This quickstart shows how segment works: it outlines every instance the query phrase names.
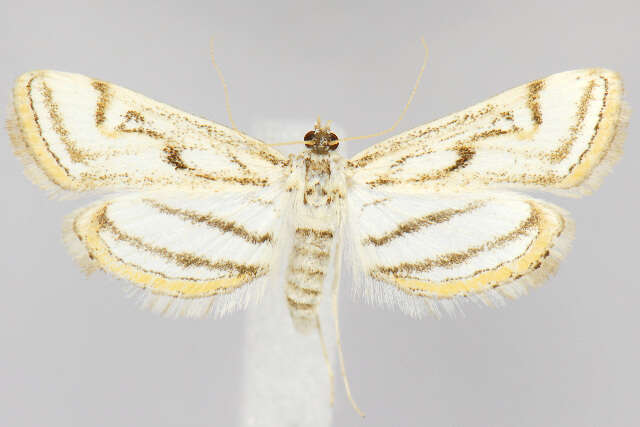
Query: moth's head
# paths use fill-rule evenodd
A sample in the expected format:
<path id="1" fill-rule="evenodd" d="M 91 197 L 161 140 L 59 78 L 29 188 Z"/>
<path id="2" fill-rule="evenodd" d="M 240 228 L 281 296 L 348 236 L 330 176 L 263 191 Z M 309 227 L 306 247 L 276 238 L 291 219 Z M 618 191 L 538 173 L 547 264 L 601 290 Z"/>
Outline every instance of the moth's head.
<path id="1" fill-rule="evenodd" d="M 314 152 L 320 154 L 325 154 L 329 151 L 332 151 L 338 148 L 338 137 L 333 133 L 331 131 L 328 122 L 326 125 L 322 125 L 319 118 L 314 127 L 315 128 L 304 135 L 305 146 Z"/>

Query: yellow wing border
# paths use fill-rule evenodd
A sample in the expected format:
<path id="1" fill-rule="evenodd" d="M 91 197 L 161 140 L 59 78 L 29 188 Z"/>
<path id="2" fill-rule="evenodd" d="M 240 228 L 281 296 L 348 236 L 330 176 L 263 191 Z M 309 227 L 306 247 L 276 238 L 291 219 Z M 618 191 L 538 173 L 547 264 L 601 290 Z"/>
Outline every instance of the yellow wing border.
<path id="1" fill-rule="evenodd" d="M 557 270 L 559 265 L 569 251 L 575 232 L 575 225 L 568 212 L 561 208 L 538 199 L 527 198 L 533 209 L 533 214 L 538 222 L 538 233 L 525 253 L 494 268 L 481 271 L 474 276 L 438 283 L 399 277 L 388 274 L 376 274 L 362 271 L 360 277 L 356 277 L 354 292 L 355 296 L 371 304 L 397 308 L 412 317 L 422 318 L 426 313 L 440 319 L 443 311 L 453 316 L 463 313 L 462 306 L 469 301 L 482 305 L 498 307 L 504 305 L 507 300 L 512 300 L 528 294 L 528 290 L 539 286 L 549 279 Z"/>
<path id="2" fill-rule="evenodd" d="M 142 308 L 172 318 L 182 317 L 201 318 L 211 316 L 218 318 L 232 312 L 243 310 L 250 305 L 258 303 L 262 298 L 268 278 L 268 274 L 241 274 L 209 280 L 191 280 L 187 278 L 168 278 L 154 272 L 145 270 L 123 260 L 113 254 L 99 235 L 101 227 L 100 212 L 109 201 L 103 200 L 78 209 L 65 217 L 63 224 L 63 240 L 71 256 L 87 275 L 101 269 L 123 282 L 127 296 L 134 298 Z"/>
<path id="3" fill-rule="evenodd" d="M 624 99 L 624 88 L 619 74 L 615 73 L 617 86 L 610 88 L 608 97 L 614 101 L 608 104 L 600 113 L 599 131 L 595 134 L 591 149 L 584 153 L 585 157 L 561 183 L 562 188 L 570 191 L 568 193 L 557 191 L 558 194 L 579 197 L 590 194 L 600 186 L 605 176 L 609 174 L 614 166 L 623 154 L 623 148 L 631 113 L 631 107 Z"/>
<path id="4" fill-rule="evenodd" d="M 67 198 L 74 197 L 74 193 L 68 190 L 71 186 L 71 180 L 65 173 L 45 147 L 36 114 L 28 101 L 29 82 L 37 76 L 37 71 L 21 75 L 17 80 L 10 97 L 6 126 L 15 155 L 19 158 L 24 167 L 24 173 L 30 181 L 45 191 L 50 197 L 61 198 Z"/>

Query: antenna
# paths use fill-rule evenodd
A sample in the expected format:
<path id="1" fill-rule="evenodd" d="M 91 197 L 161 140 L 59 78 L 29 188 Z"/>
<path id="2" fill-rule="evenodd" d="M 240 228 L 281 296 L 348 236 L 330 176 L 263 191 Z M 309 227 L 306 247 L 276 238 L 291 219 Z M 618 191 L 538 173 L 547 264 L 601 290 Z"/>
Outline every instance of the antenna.
<path id="1" fill-rule="evenodd" d="M 230 99 L 228 91 L 228 87 L 221 71 L 215 60 L 214 51 L 214 39 L 215 38 L 211 37 L 210 42 L 210 55 L 212 64 L 215 69 L 222 84 L 224 92 L 226 109 L 228 114 L 228 117 L 232 126 L 233 130 L 238 131 L 237 127 L 234 122 L 231 110 L 230 103 Z"/>
<path id="2" fill-rule="evenodd" d="M 427 45 L 423 37 L 421 37 L 421 41 L 424 48 L 424 56 L 422 65 L 415 83 L 410 93 L 408 100 L 403 109 L 400 115 L 392 125 L 392 126 L 386 129 L 372 134 L 368 134 L 359 136 L 349 137 L 337 140 L 338 143 L 372 138 L 386 134 L 394 130 L 403 119 L 409 107 L 413 100 L 418 87 L 426 67 L 428 57 L 429 53 Z M 285 142 L 267 144 L 274 146 L 281 146 L 299 144 L 303 144 L 305 141 L 289 141 Z"/>
<path id="3" fill-rule="evenodd" d="M 380 136 L 388 133 L 394 130 L 404 117 L 414 97 L 426 67 L 428 56 L 428 48 L 423 36 L 421 37 L 421 41 L 425 50 L 424 55 L 423 63 L 421 67 L 417 78 L 413 88 L 411 92 L 407 102 L 402 111 L 400 115 L 397 119 L 392 125 L 392 126 L 382 131 L 371 134 L 353 137 L 348 137 L 338 141 L 341 142 L 351 141 L 370 138 Z"/>

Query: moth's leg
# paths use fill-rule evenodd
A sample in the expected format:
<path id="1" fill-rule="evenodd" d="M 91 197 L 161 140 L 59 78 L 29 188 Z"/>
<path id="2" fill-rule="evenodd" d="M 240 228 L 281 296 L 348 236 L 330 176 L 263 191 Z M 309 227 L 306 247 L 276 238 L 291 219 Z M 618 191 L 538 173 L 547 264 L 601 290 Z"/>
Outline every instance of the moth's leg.
<path id="1" fill-rule="evenodd" d="M 356 404 L 352 396 L 346 372 L 343 353 L 341 343 L 339 322 L 338 313 L 338 297 L 339 285 L 341 274 L 341 262 L 342 264 L 341 243 L 338 237 L 335 254 L 336 258 L 336 262 L 334 272 L 334 277 L 332 289 L 332 307 L 336 333 L 336 341 L 341 373 L 344 383 L 346 392 L 349 400 L 353 408 L 360 416 L 364 417 L 365 415 Z"/>
<path id="2" fill-rule="evenodd" d="M 318 332 L 321 344 L 323 354 L 326 364 L 329 378 L 330 388 L 330 403 L 332 407 L 334 403 L 335 391 L 335 385 L 334 387 L 335 379 L 334 374 L 329 357 L 327 348 L 322 331 L 319 317 L 316 313 L 316 325 Z"/>

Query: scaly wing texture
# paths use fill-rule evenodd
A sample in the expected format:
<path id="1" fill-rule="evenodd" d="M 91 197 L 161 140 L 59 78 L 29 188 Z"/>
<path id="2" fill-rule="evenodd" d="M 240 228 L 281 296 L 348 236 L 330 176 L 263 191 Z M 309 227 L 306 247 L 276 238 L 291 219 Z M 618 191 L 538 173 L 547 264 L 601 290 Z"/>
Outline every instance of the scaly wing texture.
<path id="1" fill-rule="evenodd" d="M 475 193 L 401 194 L 372 190 L 363 185 L 354 187 L 349 196 L 346 233 L 349 256 L 347 262 L 353 273 L 358 293 L 370 302 L 397 307 L 416 317 L 430 311 L 438 316 L 441 308 L 454 312 L 463 299 L 477 300 L 489 304 L 500 304 L 505 297 L 513 298 L 526 293 L 527 287 L 538 284 L 552 272 L 567 249 L 572 236 L 572 224 L 567 214 L 552 204 L 513 193 Z"/>
<path id="2" fill-rule="evenodd" d="M 512 89 L 458 113 L 416 128 L 375 145 L 359 153 L 350 161 L 354 180 L 371 188 L 393 191 L 442 191 L 477 188 L 504 187 L 553 191 L 565 195 L 580 195 L 591 191 L 621 154 L 624 130 L 628 120 L 627 110 L 622 100 L 623 92 L 622 82 L 616 73 L 602 69 L 587 69 L 561 73 Z"/>
<path id="3" fill-rule="evenodd" d="M 36 71 L 21 75 L 14 88 L 9 123 L 9 129 L 16 152 L 25 163 L 27 173 L 33 181 L 52 192 L 98 190 L 149 189 L 166 188 L 215 190 L 235 188 L 265 188 L 280 177 L 287 160 L 282 154 L 263 143 L 231 129 L 193 116 L 120 87 L 80 75 L 51 71 Z"/>
<path id="4" fill-rule="evenodd" d="M 121 196 L 92 204 L 75 212 L 66 220 L 65 239 L 72 253 L 79 262 L 88 269 L 100 268 L 134 284 L 143 304 L 154 310 L 172 315 L 201 316 L 211 313 L 220 314 L 241 308 L 260 297 L 266 282 L 276 275 L 282 222 L 278 201 L 282 200 L 281 191 L 269 188 L 258 192 L 239 192 L 208 194 L 140 194 Z"/>

